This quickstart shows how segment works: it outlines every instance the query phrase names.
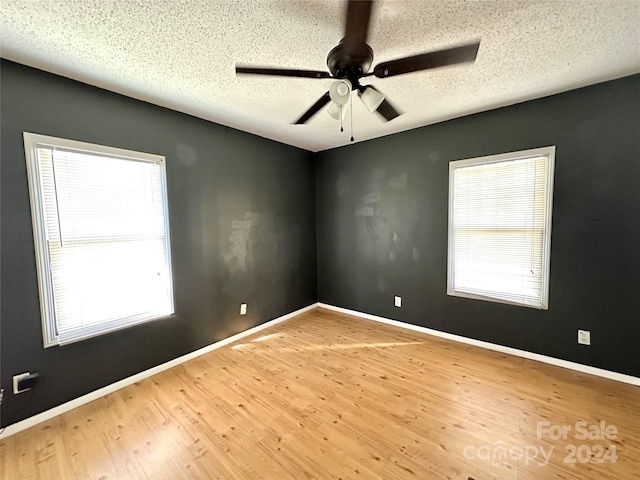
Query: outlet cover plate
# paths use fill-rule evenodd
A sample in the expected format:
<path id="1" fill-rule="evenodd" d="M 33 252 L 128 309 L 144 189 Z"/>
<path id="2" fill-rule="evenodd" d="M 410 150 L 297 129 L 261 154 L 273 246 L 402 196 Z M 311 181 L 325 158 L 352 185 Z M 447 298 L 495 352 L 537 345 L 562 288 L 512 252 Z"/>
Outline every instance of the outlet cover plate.
<path id="1" fill-rule="evenodd" d="M 28 390 L 30 389 L 28 388 L 20 390 L 18 388 L 18 382 L 22 380 L 30 375 L 30 372 L 25 372 L 27 373 L 20 374 L 13 376 L 13 393 L 16 394 L 22 393 Z"/>
<path id="2" fill-rule="evenodd" d="M 247 304 L 243 303 L 240 307 L 240 315 L 245 315 L 247 312 Z"/>
<path id="3" fill-rule="evenodd" d="M 396 296 L 395 295 L 394 302 L 395 307 L 401 307 L 402 305 L 402 298 L 400 296 Z"/>
<path id="4" fill-rule="evenodd" d="M 590 331 L 586 330 L 578 330 L 578 343 L 584 345 L 590 345 Z"/>

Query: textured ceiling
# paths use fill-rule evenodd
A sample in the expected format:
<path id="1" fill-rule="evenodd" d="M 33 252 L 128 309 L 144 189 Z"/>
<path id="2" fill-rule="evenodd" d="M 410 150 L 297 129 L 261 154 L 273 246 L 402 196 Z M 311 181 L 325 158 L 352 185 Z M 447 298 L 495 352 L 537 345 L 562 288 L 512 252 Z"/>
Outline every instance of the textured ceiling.
<path id="1" fill-rule="evenodd" d="M 312 151 L 323 150 L 349 143 L 349 113 L 346 117 L 344 134 L 339 132 L 339 123 L 322 110 L 305 125 L 290 125 L 327 90 L 332 80 L 247 76 L 235 77 L 234 64 L 326 70 L 326 55 L 343 37 L 345 9 L 342 0 L 222 0 L 0 0 L 2 57 Z M 357 142 L 469 114 L 640 72 L 640 0 L 534 0 L 528 1 L 399 0 L 376 2 L 368 42 L 374 51 L 374 63 L 481 39 L 477 62 L 384 79 L 366 78 L 362 83 L 375 85 L 404 114 L 388 123 L 366 110 L 357 97 L 353 99 L 353 131 Z"/>

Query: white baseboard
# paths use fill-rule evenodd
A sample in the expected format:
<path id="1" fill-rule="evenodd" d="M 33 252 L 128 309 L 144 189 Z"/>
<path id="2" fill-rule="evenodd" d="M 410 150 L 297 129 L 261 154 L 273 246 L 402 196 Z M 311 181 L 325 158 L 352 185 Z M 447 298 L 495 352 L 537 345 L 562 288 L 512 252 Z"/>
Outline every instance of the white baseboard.
<path id="1" fill-rule="evenodd" d="M 633 376 L 585 365 L 539 354 L 513 348 L 456 335 L 398 321 L 357 311 L 322 303 L 317 303 L 318 307 L 324 308 L 378 322 L 435 336 L 450 340 L 529 359 L 565 368 L 622 382 L 637 386 L 640 386 L 640 378 Z"/>
<path id="2" fill-rule="evenodd" d="M 456 335 L 344 308 L 322 303 L 315 303 L 207 346 L 94 391 L 24 420 L 7 426 L 0 434 L 0 438 L 5 438 L 62 414 L 132 384 L 241 339 L 313 309 L 319 307 L 398 327 L 423 333 L 467 344 L 533 360 L 634 385 L 640 386 L 640 378 L 543 355 Z"/>
<path id="3" fill-rule="evenodd" d="M 207 353 L 282 322 L 303 313 L 315 308 L 319 305 L 315 303 L 308 306 L 242 332 L 172 360 L 116 382 L 43 412 L 16 423 L 7 426 L 1 434 L 0 438 L 5 438 L 90 402 L 125 387 Z"/>

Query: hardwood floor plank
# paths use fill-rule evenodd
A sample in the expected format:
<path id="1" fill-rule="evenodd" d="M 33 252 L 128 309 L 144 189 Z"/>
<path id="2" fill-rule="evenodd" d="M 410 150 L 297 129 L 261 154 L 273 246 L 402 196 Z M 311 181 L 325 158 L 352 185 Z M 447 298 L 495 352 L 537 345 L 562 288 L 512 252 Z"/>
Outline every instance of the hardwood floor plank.
<path id="1" fill-rule="evenodd" d="M 3 479 L 128 479 L 321 480 L 468 479 L 542 480 L 551 479 L 593 480 L 636 479 L 640 468 L 640 388 L 318 308 L 127 387 L 25 431 L 0 440 L 0 466 Z M 578 421 L 591 428 L 604 422 L 618 430 L 612 438 L 576 438 Z M 570 428 L 565 438 L 553 438 L 550 428 Z M 617 458 L 602 459 L 597 452 L 615 447 Z"/>

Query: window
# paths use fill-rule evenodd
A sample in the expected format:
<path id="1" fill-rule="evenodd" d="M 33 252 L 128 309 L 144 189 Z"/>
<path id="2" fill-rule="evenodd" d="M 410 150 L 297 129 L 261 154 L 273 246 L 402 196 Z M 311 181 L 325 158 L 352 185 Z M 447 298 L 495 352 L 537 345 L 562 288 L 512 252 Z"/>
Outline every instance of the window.
<path id="1" fill-rule="evenodd" d="M 164 157 L 33 134 L 24 132 L 24 139 L 30 192 L 44 341 L 44 347 L 68 343 L 173 314 L 173 302 Z"/>
<path id="2" fill-rule="evenodd" d="M 548 290 L 553 179 L 555 146 L 530 150 L 450 162 L 449 167 L 449 226 L 448 291 L 449 295 L 527 306 L 540 309 L 548 309 Z"/>

